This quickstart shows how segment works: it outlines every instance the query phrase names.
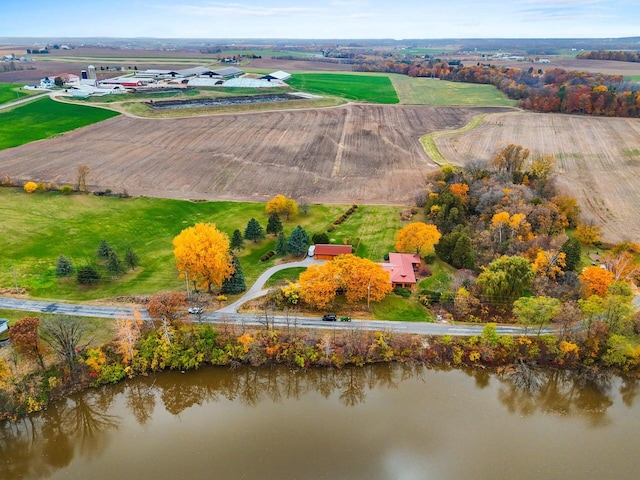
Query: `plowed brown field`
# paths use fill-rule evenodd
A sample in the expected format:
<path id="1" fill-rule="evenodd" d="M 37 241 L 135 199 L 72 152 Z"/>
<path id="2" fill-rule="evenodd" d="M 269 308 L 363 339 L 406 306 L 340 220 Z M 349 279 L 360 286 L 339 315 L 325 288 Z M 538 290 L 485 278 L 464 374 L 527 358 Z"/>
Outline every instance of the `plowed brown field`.
<path id="1" fill-rule="evenodd" d="M 640 145 L 640 119 L 605 118 L 520 112 L 490 114 L 486 117 L 482 125 L 477 129 L 459 134 L 441 136 L 435 140 L 440 153 L 452 163 L 461 165 L 472 159 L 491 159 L 497 150 L 508 143 L 520 144 L 531 150 L 532 156 L 553 154 L 558 161 L 556 169 L 559 174 L 559 185 L 579 200 L 585 217 L 594 219 L 603 226 L 603 231 L 606 240 L 613 241 L 629 240 L 640 241 Z"/>
<path id="2" fill-rule="evenodd" d="M 119 192 L 125 189 L 131 194 L 174 198 L 207 199 L 264 200 L 278 193 L 315 202 L 407 203 L 423 183 L 424 173 L 436 166 L 424 152 L 418 138 L 430 132 L 459 128 L 478 113 L 502 111 L 493 109 L 409 106 L 346 105 L 332 108 L 171 119 L 144 119 L 122 116 L 53 138 L 0 152 L 0 172 L 22 180 L 54 181 L 60 185 L 73 183 L 77 165 L 84 162 L 92 168 L 87 182 L 97 188 Z"/>

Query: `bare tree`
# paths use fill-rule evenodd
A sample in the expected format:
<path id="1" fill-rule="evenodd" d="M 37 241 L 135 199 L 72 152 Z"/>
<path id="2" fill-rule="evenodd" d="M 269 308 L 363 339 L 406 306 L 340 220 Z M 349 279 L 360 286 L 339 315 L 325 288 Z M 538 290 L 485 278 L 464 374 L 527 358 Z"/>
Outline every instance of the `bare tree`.
<path id="1" fill-rule="evenodd" d="M 92 340 L 81 343 L 87 332 L 87 325 L 80 319 L 75 317 L 65 316 L 57 316 L 42 321 L 41 334 L 43 339 L 52 349 L 67 365 L 69 369 L 70 377 L 75 381 L 78 367 L 77 358 L 79 354 Z"/>
<path id="2" fill-rule="evenodd" d="M 86 192 L 86 179 L 90 171 L 90 167 L 85 164 L 79 164 L 77 167 L 76 190 Z"/>

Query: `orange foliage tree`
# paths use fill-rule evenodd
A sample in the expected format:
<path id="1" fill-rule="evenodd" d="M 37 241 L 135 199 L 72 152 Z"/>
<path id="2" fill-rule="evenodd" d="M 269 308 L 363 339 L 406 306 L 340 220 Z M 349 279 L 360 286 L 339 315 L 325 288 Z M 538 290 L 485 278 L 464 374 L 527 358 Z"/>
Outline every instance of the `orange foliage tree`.
<path id="1" fill-rule="evenodd" d="M 300 289 L 300 299 L 309 305 L 318 309 L 323 309 L 335 298 L 338 286 L 339 270 L 333 260 L 321 265 L 314 264 L 308 267 L 306 271 L 299 276 L 298 282 Z"/>
<path id="2" fill-rule="evenodd" d="M 435 225 L 420 222 L 416 222 L 408 225 L 399 231 L 396 236 L 396 240 L 395 249 L 400 252 L 410 252 L 420 255 L 422 251 L 431 252 L 442 236 Z"/>
<path id="3" fill-rule="evenodd" d="M 186 229 L 173 239 L 174 253 L 177 268 L 182 278 L 186 273 L 195 286 L 206 286 L 209 293 L 211 293 L 213 285 L 220 287 L 225 279 L 230 278 L 234 271 L 231 254 L 229 250 L 229 239 L 227 235 L 219 231 L 214 224 L 206 223 L 199 223 Z"/>
<path id="4" fill-rule="evenodd" d="M 344 291 L 347 302 L 352 304 L 365 299 L 369 301 L 381 301 L 392 289 L 389 274 L 379 265 L 370 260 L 350 255 L 340 255 L 335 260 L 329 261 L 322 265 L 312 265 L 300 275 L 298 282 L 300 290 L 300 298 L 309 305 L 322 310 L 334 299 L 339 289 Z"/>
<path id="5" fill-rule="evenodd" d="M 41 340 L 38 331 L 40 322 L 38 318 L 34 317 L 26 317 L 12 325 L 9 331 L 9 338 L 13 346 L 18 353 L 32 360 L 37 361 L 40 367 L 44 370 L 45 368 L 43 356 L 46 351 L 46 347 Z"/>
<path id="6" fill-rule="evenodd" d="M 464 204 L 467 200 L 467 194 L 469 190 L 469 186 L 464 183 L 454 183 L 449 186 L 450 192 L 460 198 L 461 202 Z"/>
<path id="7" fill-rule="evenodd" d="M 340 286 L 345 292 L 346 299 L 350 303 L 354 303 L 365 299 L 376 302 L 382 300 L 392 289 L 389 273 L 383 269 L 380 265 L 368 259 L 361 258 L 354 255 L 340 255 L 334 261 L 340 271 Z"/>
<path id="8" fill-rule="evenodd" d="M 583 284 L 585 299 L 592 295 L 596 295 L 603 297 L 607 295 L 609 287 L 614 283 L 615 278 L 613 273 L 605 269 L 594 266 L 585 268 L 579 277 Z"/>
<path id="9" fill-rule="evenodd" d="M 285 215 L 286 219 L 296 215 L 298 210 L 297 203 L 292 199 L 285 196 L 279 193 L 277 196 L 268 201 L 265 207 L 267 215 Z"/>

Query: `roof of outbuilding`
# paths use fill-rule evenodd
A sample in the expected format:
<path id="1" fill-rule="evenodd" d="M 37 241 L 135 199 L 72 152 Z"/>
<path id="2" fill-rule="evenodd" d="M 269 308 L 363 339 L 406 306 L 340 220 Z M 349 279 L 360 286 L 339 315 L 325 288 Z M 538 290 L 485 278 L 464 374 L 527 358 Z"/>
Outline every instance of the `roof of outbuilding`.
<path id="1" fill-rule="evenodd" d="M 392 283 L 417 283 L 413 266 L 420 263 L 420 259 L 418 255 L 414 254 L 398 253 L 393 252 L 389 254 L 389 262 L 384 264 L 383 263 L 383 268 L 390 273 L 390 278 Z"/>
<path id="2" fill-rule="evenodd" d="M 331 255 L 352 254 L 352 245 L 344 245 L 322 244 L 315 244 L 315 255 Z"/>

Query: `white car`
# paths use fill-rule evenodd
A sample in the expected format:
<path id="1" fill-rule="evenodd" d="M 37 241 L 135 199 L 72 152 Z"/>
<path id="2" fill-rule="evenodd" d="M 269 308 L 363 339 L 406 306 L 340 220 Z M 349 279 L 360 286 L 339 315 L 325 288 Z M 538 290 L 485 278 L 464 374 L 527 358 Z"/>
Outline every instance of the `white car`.
<path id="1" fill-rule="evenodd" d="M 188 313 L 191 314 L 200 314 L 204 312 L 204 310 L 200 307 L 192 307 L 188 309 Z"/>

